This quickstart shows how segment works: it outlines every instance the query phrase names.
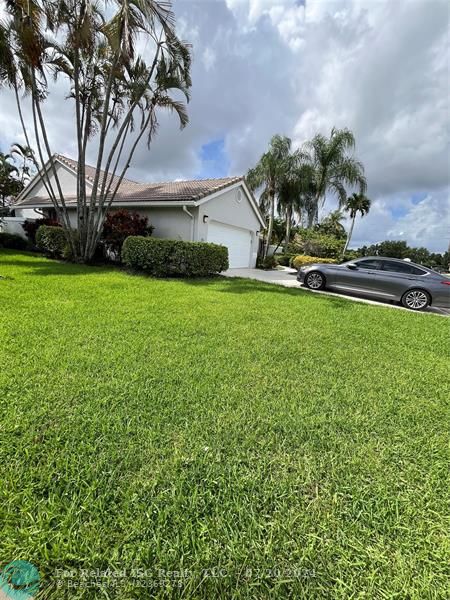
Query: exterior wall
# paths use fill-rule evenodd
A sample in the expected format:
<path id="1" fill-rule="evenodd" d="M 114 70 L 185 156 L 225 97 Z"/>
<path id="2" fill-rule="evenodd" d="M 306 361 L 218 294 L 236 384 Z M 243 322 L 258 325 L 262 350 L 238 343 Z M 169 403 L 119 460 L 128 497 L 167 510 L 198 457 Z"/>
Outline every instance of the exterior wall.
<path id="1" fill-rule="evenodd" d="M 198 215 L 195 239 L 199 241 L 207 241 L 208 227 L 209 222 L 214 221 L 238 227 L 244 229 L 250 230 L 251 234 L 251 268 L 256 265 L 258 246 L 258 237 L 256 232 L 261 230 L 261 224 L 252 207 L 245 192 L 241 186 L 235 188 L 224 192 L 211 200 L 200 205 L 198 209 Z M 207 224 L 202 221 L 204 216 L 207 216 Z"/>
<path id="2" fill-rule="evenodd" d="M 68 195 L 76 195 L 77 191 L 77 184 L 76 175 L 62 164 L 56 162 L 56 170 L 63 192 Z M 40 196 L 47 197 L 48 195 L 44 185 L 40 179 L 37 179 L 35 184 L 27 190 L 27 196 L 33 197 L 34 196 Z M 56 193 L 57 188 L 54 176 L 50 174 L 49 178 L 52 186 Z"/>
<path id="3" fill-rule="evenodd" d="M 186 207 L 194 217 L 192 220 L 183 210 L 181 206 L 166 208 L 163 207 L 147 208 L 130 207 L 130 210 L 135 211 L 144 216 L 147 216 L 150 224 L 155 228 L 152 235 L 158 238 L 163 238 L 187 241 L 193 240 L 194 231 L 198 213 L 197 207 Z"/>
<path id="4" fill-rule="evenodd" d="M 4 217 L 0 222 L 0 232 L 7 233 L 17 235 L 25 239 L 27 239 L 25 232 L 22 227 L 22 223 L 23 223 L 25 219 L 20 217 Z"/>
<path id="5" fill-rule="evenodd" d="M 17 218 L 19 218 L 23 220 L 28 219 L 36 219 L 43 218 L 42 210 L 40 209 L 20 209 L 18 208 L 13 210 Z"/>

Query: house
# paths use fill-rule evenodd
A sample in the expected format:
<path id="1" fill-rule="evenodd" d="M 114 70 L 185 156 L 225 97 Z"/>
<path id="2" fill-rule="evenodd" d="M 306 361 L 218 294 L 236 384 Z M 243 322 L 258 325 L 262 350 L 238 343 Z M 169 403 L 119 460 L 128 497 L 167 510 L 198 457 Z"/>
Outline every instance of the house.
<path id="1" fill-rule="evenodd" d="M 157 237 L 193 241 L 206 241 L 224 245 L 228 247 L 230 268 L 255 266 L 259 241 L 259 234 L 266 224 L 243 177 L 229 177 L 227 178 L 169 182 L 161 183 L 140 183 L 124 178 L 110 209 L 126 208 L 148 217 L 149 223 L 154 226 L 153 236 Z M 20 220 L 41 218 L 55 214 L 52 203 L 40 178 L 36 176 L 19 195 L 14 205 L 15 218 Z M 58 176 L 66 201 L 72 224 L 76 226 L 77 219 L 76 214 L 77 162 L 64 156 L 58 154 L 53 157 Z M 86 165 L 86 177 L 88 192 L 93 187 L 95 168 Z M 47 164 L 50 180 L 54 179 L 48 162 Z"/>

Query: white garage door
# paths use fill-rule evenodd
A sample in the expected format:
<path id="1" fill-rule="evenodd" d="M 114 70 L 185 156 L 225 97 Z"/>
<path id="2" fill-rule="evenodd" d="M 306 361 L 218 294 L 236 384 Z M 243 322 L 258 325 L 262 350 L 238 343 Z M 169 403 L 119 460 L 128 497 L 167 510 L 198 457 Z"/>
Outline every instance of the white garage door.
<path id="1" fill-rule="evenodd" d="M 212 221 L 208 225 L 208 242 L 224 245 L 228 248 L 229 256 L 229 268 L 249 267 L 250 262 L 251 242 L 251 231 Z"/>

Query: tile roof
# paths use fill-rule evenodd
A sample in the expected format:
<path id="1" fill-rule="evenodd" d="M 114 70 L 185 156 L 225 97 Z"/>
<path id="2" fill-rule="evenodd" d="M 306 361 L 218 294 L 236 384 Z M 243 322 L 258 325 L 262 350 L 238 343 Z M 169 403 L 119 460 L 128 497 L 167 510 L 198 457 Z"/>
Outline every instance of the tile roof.
<path id="1" fill-rule="evenodd" d="M 114 201 L 127 202 L 146 202 L 195 201 L 227 187 L 244 179 L 243 177 L 226 177 L 226 178 L 163 182 L 157 183 L 140 183 L 124 178 L 121 183 Z M 50 203 L 50 199 L 46 197 L 29 197 L 25 195 L 23 199 L 17 202 L 16 206 L 23 206 Z M 78 162 L 59 154 L 54 155 L 60 162 L 73 170 L 78 171 Z M 95 176 L 95 168 L 86 164 L 86 179 L 92 184 Z M 66 199 L 69 204 L 76 201 L 76 197 L 70 197 Z M 119 177 L 115 176 L 113 181 L 117 181 Z"/>

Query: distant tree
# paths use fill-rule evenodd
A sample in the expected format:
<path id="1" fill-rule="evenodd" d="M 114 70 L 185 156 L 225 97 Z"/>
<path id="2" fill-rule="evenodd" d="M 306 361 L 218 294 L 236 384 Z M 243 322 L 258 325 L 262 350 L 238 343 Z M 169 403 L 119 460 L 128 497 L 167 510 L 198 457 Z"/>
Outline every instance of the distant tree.
<path id="1" fill-rule="evenodd" d="M 404 258 L 408 258 L 408 256 L 410 249 L 406 241 L 392 241 L 388 240 L 386 241 L 380 242 L 377 246 L 378 251 L 377 254 L 383 256 L 402 259 Z"/>
<path id="2" fill-rule="evenodd" d="M 252 191 L 262 188 L 260 200 L 260 206 L 263 212 L 268 217 L 268 224 L 263 253 L 264 258 L 267 256 L 272 237 L 273 226 L 275 215 L 275 198 L 285 177 L 287 171 L 289 167 L 289 160 L 291 149 L 291 141 L 289 137 L 278 135 L 274 135 L 270 141 L 268 151 L 263 154 L 256 165 L 248 171 L 246 177 L 247 183 Z"/>
<path id="3" fill-rule="evenodd" d="M 23 189 L 24 185 L 20 178 L 20 172 L 18 167 L 13 164 L 13 157 L 9 154 L 0 153 L 0 193 L 1 207 L 6 208 L 11 202 L 14 197 Z"/>
<path id="4" fill-rule="evenodd" d="M 343 255 L 346 252 L 352 236 L 354 227 L 355 220 L 358 213 L 363 217 L 369 212 L 371 204 L 371 200 L 361 193 L 355 193 L 347 199 L 344 205 L 344 210 L 349 213 L 351 219 L 351 223 L 347 238 L 346 243 L 343 250 Z"/>
<path id="5" fill-rule="evenodd" d="M 425 265 L 429 265 L 431 261 L 431 255 L 427 248 L 423 247 L 416 248 L 412 247 L 408 249 L 408 257 L 414 262 Z"/>
<path id="6" fill-rule="evenodd" d="M 308 217 L 308 228 L 312 227 L 318 220 L 319 205 L 323 205 L 327 193 L 331 193 L 338 197 L 339 207 L 344 206 L 347 198 L 347 194 L 345 186 L 358 187 L 360 193 L 364 193 L 367 188 L 363 165 L 350 154 L 355 146 L 355 139 L 353 134 L 350 130 L 333 128 L 329 137 L 319 134 L 315 135 L 312 140 L 305 144 L 305 148 L 310 154 L 315 173 L 313 193 L 310 202 Z"/>
<path id="7" fill-rule="evenodd" d="M 316 227 L 317 230 L 321 232 L 326 234 L 335 236 L 336 238 L 341 239 L 346 237 L 346 232 L 344 227 L 341 221 L 345 218 L 341 210 L 336 210 L 329 213 Z"/>
<path id="8" fill-rule="evenodd" d="M 19 161 L 20 164 L 19 169 L 21 183 L 22 183 L 24 187 L 29 182 L 35 171 L 35 159 L 33 150 L 30 147 L 16 143 L 12 145 L 10 152 L 15 161 Z"/>

